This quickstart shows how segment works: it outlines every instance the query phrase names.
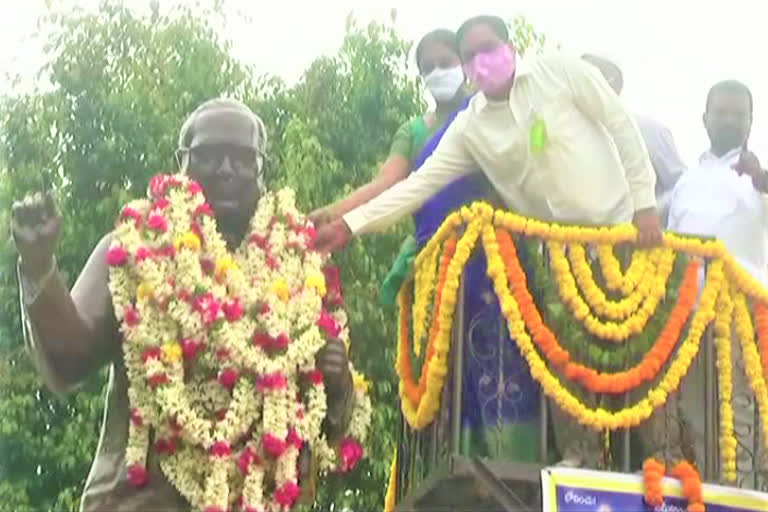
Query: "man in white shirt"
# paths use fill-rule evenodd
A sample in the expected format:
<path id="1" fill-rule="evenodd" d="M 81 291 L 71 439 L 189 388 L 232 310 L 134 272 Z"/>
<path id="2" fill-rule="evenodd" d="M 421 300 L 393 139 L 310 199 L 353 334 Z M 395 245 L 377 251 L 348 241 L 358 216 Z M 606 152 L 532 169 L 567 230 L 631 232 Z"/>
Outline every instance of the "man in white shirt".
<path id="1" fill-rule="evenodd" d="M 766 276 L 768 232 L 768 174 L 761 166 L 755 155 L 746 149 L 752 121 L 752 97 L 748 88 L 738 81 L 724 81 L 713 86 L 708 95 L 703 121 L 711 142 L 711 148 L 702 155 L 698 166 L 691 169 L 680 179 L 673 192 L 668 224 L 668 230 L 682 233 L 718 237 L 742 266 L 765 285 L 767 281 Z M 734 339 L 732 357 L 736 371 L 733 372 L 734 427 L 739 446 L 737 452 L 738 486 L 759 489 L 768 489 L 768 466 L 759 429 L 755 429 L 755 401 L 744 372 L 744 365 L 739 343 Z M 703 463 L 704 449 L 704 409 L 701 405 L 706 382 L 703 361 L 696 360 L 682 386 L 682 411 L 694 439 L 695 452 L 699 463 Z"/>
<path id="2" fill-rule="evenodd" d="M 456 33 L 466 74 L 480 91 L 454 120 L 431 157 L 413 174 L 373 200 L 319 229 L 315 245 L 321 250 L 336 250 L 344 246 L 351 236 L 384 229 L 416 209 L 445 186 L 471 169 L 482 169 L 507 206 L 524 215 L 551 221 L 584 224 L 615 224 L 633 221 L 639 230 L 638 243 L 644 247 L 661 243 L 661 229 L 654 192 L 655 175 L 640 133 L 614 92 L 597 70 L 580 59 L 556 55 L 519 66 L 504 21 L 497 17 L 479 16 L 466 21 Z M 596 467 L 601 452 L 597 434 L 588 432 L 555 407 L 554 414 L 560 452 L 568 465 Z"/>
<path id="3" fill-rule="evenodd" d="M 480 89 L 467 108 L 457 116 L 434 153 L 419 170 L 370 202 L 348 213 L 341 219 L 323 226 L 318 233 L 318 248 L 333 251 L 344 246 L 351 236 L 385 229 L 416 209 L 438 191 L 470 169 L 482 169 L 508 207 L 525 215 L 547 220 L 587 224 L 612 224 L 634 221 L 640 232 L 638 241 L 642 246 L 660 243 L 661 231 L 654 192 L 655 175 L 641 136 L 631 118 L 599 72 L 579 59 L 557 55 L 518 65 L 503 19 L 481 15 L 465 22 L 457 33 L 461 56 L 468 76 Z"/>
<path id="4" fill-rule="evenodd" d="M 659 122 L 649 117 L 636 115 L 635 120 L 646 145 L 656 176 L 656 186 L 655 190 L 657 205 L 660 215 L 664 220 L 667 216 L 673 188 L 686 168 L 677 150 L 670 130 Z M 619 96 L 623 88 L 623 75 L 618 65 L 614 62 L 604 57 L 592 54 L 584 54 L 581 58 L 597 67 L 617 94 Z"/>

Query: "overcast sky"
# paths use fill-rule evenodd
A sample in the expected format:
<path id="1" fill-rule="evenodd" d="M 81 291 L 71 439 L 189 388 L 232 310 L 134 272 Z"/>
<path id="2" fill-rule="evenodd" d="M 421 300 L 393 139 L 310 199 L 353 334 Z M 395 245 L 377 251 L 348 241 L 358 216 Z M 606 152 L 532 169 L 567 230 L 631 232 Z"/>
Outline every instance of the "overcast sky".
<path id="1" fill-rule="evenodd" d="M 235 21 L 230 23 L 224 35 L 232 41 L 238 57 L 291 82 L 297 79 L 310 61 L 318 55 L 333 53 L 341 42 L 346 15 L 353 10 L 363 23 L 373 18 L 386 20 L 392 7 L 398 10 L 398 28 L 406 38 L 416 39 L 435 27 L 456 28 L 462 20 L 474 14 L 491 13 L 509 18 L 521 13 L 553 42 L 561 43 L 564 50 L 572 52 L 594 51 L 613 57 L 622 67 L 625 77 L 624 101 L 633 112 L 652 116 L 669 126 L 685 161 L 694 162 L 708 144 L 700 121 L 707 89 L 717 80 L 732 78 L 742 80 L 753 90 L 756 108 L 751 145 L 763 162 L 768 160 L 768 139 L 768 96 L 762 93 L 768 88 L 768 74 L 756 58 L 764 51 L 765 19 L 756 1 L 696 2 L 649 0 L 530 0 L 491 2 L 472 1 L 453 4 L 427 1 L 359 2 L 309 1 L 305 2 L 238 0 L 226 0 L 227 10 L 241 11 L 252 18 L 246 23 Z M 42 60 L 40 41 L 29 37 L 36 31 L 36 20 L 45 10 L 45 0 L 0 0 L 0 75 L 19 73 L 29 77 Z M 99 0 L 48 0 L 53 4 L 95 6 Z M 148 8 L 149 0 L 126 0 L 126 4 L 142 9 Z M 9 88 L 9 82 L 0 77 L 0 88 Z"/>

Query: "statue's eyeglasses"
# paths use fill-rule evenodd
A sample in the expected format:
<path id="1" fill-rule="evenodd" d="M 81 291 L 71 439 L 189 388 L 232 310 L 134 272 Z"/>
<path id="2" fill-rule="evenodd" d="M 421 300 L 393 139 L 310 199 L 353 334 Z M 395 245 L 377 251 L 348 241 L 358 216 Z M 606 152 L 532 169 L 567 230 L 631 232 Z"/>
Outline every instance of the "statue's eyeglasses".
<path id="1" fill-rule="evenodd" d="M 255 177 L 259 175 L 264 161 L 263 154 L 254 148 L 245 146 L 216 144 L 217 145 L 201 145 L 189 148 L 178 148 L 177 153 L 178 164 L 182 164 L 184 155 L 188 157 L 186 164 L 187 171 L 207 175 L 216 173 L 226 161 L 234 172 L 244 177 Z"/>

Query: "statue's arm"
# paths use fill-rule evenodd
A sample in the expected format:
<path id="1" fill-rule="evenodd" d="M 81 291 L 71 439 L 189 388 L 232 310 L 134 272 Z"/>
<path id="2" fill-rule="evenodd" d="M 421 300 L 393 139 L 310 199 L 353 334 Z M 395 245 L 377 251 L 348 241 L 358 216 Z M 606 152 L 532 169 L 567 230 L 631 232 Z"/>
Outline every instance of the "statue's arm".
<path id="1" fill-rule="evenodd" d="M 25 297 L 25 277 L 20 269 L 22 313 L 26 333 L 25 342 L 28 350 L 48 386 L 57 393 L 70 390 L 115 357 L 119 348 L 119 333 L 113 310 L 108 284 L 108 269 L 106 257 L 112 238 L 110 234 L 102 238 L 93 251 L 70 293 L 57 270 L 41 284 L 41 288 L 32 301 Z"/>

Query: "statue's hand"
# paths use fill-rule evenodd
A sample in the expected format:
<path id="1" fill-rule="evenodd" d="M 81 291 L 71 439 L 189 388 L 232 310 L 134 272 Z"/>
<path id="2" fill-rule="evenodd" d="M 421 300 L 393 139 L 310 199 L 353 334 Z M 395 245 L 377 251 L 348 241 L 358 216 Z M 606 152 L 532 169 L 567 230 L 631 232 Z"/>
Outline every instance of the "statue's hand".
<path id="1" fill-rule="evenodd" d="M 55 251 L 60 237 L 62 220 L 54 198 L 52 192 L 38 193 L 27 195 L 23 200 L 14 202 L 11 212 L 11 233 L 16 247 L 21 257 L 22 269 L 27 276 L 34 277 L 41 276 L 50 269 Z"/>
<path id="2" fill-rule="evenodd" d="M 316 365 L 322 374 L 326 391 L 328 397 L 332 399 L 343 397 L 350 391 L 353 384 L 350 370 L 346 347 L 342 341 L 337 339 L 332 339 L 327 341 L 326 345 L 319 351 L 316 357 Z"/>

